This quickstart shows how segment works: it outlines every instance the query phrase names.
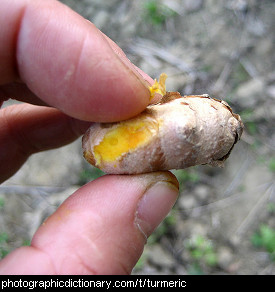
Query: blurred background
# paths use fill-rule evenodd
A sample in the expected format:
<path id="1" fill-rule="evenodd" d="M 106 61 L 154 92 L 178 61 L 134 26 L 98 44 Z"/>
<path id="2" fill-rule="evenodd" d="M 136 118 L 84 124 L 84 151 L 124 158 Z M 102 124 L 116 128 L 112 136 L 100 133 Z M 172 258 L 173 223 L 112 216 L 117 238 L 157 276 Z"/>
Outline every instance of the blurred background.
<path id="1" fill-rule="evenodd" d="M 226 100 L 235 111 L 241 115 L 245 125 L 245 130 L 241 140 L 235 147 L 224 168 L 214 168 L 207 166 L 199 166 L 184 170 L 173 171 L 180 181 L 180 196 L 173 210 L 150 238 L 142 256 L 132 274 L 275 274 L 275 122 L 275 61 L 274 56 L 275 4 L 273 0 L 166 0 L 161 1 L 149 0 L 132 1 L 128 0 L 61 0 L 67 5 L 92 22 L 122 48 L 132 62 L 154 78 L 158 78 L 161 72 L 168 73 L 167 90 L 178 91 L 182 94 L 208 94 L 213 97 Z M 33 155 L 20 171 L 0 186 L 0 257 L 4 256 L 16 247 L 29 244 L 32 235 L 45 218 L 51 214 L 63 200 L 81 185 L 100 176 L 101 172 L 87 164 L 82 157 L 80 139 L 66 147 Z"/>

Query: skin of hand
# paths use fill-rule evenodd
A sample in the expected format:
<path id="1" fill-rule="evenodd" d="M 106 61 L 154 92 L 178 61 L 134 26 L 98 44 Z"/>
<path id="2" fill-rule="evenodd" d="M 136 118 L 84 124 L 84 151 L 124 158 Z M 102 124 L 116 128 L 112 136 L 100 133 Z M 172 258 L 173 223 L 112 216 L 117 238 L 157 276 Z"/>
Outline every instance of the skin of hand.
<path id="1" fill-rule="evenodd" d="M 53 0 L 2 0 L 0 12 L 0 105 L 10 98 L 25 102 L 0 109 L 0 181 L 2 182 L 15 173 L 31 154 L 44 150 L 56 148 L 71 142 L 83 134 L 92 122 L 111 122 L 127 119 L 141 112 L 149 104 L 149 94 L 148 85 L 152 84 L 153 80 L 130 62 L 119 47 L 92 24 L 61 3 Z M 33 238 L 30 246 L 19 248 L 7 255 L 0 263 L 0 274 L 130 274 L 141 254 L 147 238 L 165 217 L 175 203 L 178 193 L 178 184 L 176 178 L 169 172 L 160 172 L 133 176 L 107 175 L 89 183 L 79 189 L 66 200 L 39 228 Z"/>

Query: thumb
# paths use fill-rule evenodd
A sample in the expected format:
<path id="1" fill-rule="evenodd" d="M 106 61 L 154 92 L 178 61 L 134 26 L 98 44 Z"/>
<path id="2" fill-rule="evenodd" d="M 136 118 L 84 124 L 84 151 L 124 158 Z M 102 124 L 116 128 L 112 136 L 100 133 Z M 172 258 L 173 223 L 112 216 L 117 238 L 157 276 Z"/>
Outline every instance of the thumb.
<path id="1" fill-rule="evenodd" d="M 46 220 L 35 234 L 30 247 L 23 247 L 8 255 L 0 264 L 0 272 L 8 274 L 129 274 L 135 265 L 143 250 L 144 245 L 148 237 L 169 212 L 176 200 L 178 191 L 178 184 L 176 178 L 169 172 L 158 172 L 154 173 L 131 176 L 104 176 L 84 186 L 77 191 L 62 204 L 55 213 Z M 28 261 L 25 261 L 27 255 Z"/>
<path id="2" fill-rule="evenodd" d="M 129 118 L 144 110 L 148 104 L 150 95 L 147 83 L 126 57 L 122 55 L 122 51 L 109 40 L 92 24 L 60 2 L 52 0 L 45 1 L 41 0 L 32 1 L 26 0 L 18 1 L 2 0 L 0 12 L 0 85 L 4 85 L 4 96 L 8 95 L 26 101 L 34 99 L 34 95 L 39 98 L 42 104 L 47 104 L 57 108 L 71 117 L 87 121 L 110 122 Z M 25 84 L 14 83 L 19 80 Z M 30 90 L 32 94 L 26 92 L 26 88 Z M 20 91 L 24 90 L 25 95 Z"/>

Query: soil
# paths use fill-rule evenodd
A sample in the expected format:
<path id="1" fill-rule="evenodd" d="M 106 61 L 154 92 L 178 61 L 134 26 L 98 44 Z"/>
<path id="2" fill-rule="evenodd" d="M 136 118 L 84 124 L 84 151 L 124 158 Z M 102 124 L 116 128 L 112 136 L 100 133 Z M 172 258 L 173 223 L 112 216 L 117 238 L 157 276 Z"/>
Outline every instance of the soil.
<path id="1" fill-rule="evenodd" d="M 141 259 L 133 271 L 134 274 L 275 274 L 275 263 L 266 249 L 252 244 L 252 238 L 263 224 L 275 232 L 275 150 L 275 95 L 274 20 L 275 2 L 271 0 L 232 0 L 228 1 L 206 0 L 135 1 L 123 0 L 104 1 L 96 0 L 63 0 L 63 2 L 92 22 L 122 48 L 132 62 L 155 79 L 163 72 L 168 74 L 167 89 L 185 94 L 208 94 L 213 97 L 226 100 L 235 111 L 241 115 L 245 125 L 245 130 L 241 140 L 234 149 L 224 168 L 214 168 L 203 166 L 175 172 L 181 183 L 180 196 L 170 215 L 149 239 Z M 19 172 L 0 186 L 0 235 L 7 234 L 7 239 L 0 241 L 0 250 L 10 251 L 28 241 L 44 219 L 55 210 L 64 199 L 92 176 L 98 175 L 96 170 L 92 170 L 82 158 L 80 139 L 63 148 L 33 155 Z"/>

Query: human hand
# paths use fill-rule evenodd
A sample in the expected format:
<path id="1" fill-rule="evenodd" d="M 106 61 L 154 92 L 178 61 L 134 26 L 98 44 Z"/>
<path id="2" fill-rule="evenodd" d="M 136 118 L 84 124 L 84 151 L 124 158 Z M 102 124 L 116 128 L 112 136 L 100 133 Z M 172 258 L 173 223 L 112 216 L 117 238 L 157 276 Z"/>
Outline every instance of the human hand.
<path id="1" fill-rule="evenodd" d="M 0 62 L 0 103 L 9 98 L 14 98 L 25 103 L 3 108 L 0 112 L 0 183 L 16 172 L 32 153 L 62 146 L 72 141 L 84 133 L 91 122 L 110 122 L 130 118 L 143 110 L 149 102 L 148 84 L 152 84 L 152 79 L 129 62 L 119 47 L 90 23 L 62 4 L 53 0 L 26 0 L 20 1 L 2 0 L 0 14 Z M 130 273 L 141 254 L 147 238 L 171 209 L 177 197 L 178 187 L 175 177 L 168 172 L 130 176 L 122 176 L 106 175 L 82 187 L 66 200 L 42 225 L 35 234 L 30 246 L 17 249 L 5 257 L 0 263 L 0 274 L 121 274 Z"/>

